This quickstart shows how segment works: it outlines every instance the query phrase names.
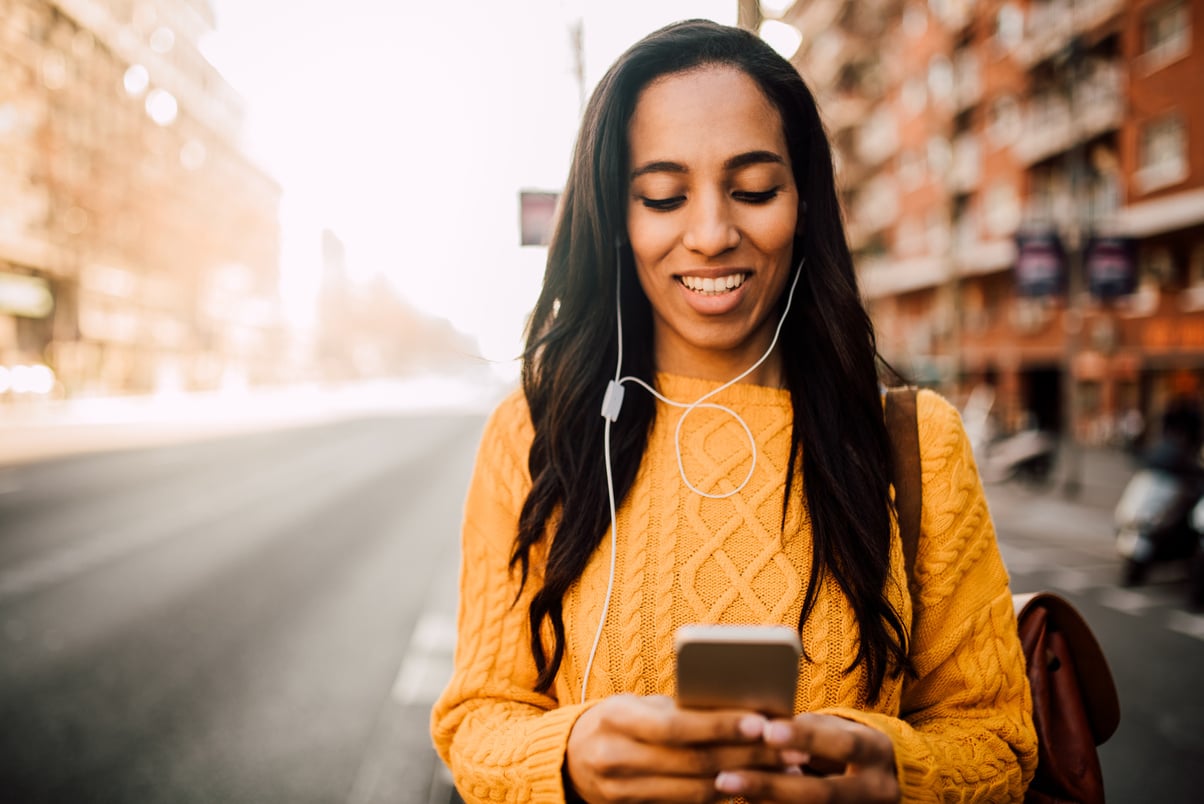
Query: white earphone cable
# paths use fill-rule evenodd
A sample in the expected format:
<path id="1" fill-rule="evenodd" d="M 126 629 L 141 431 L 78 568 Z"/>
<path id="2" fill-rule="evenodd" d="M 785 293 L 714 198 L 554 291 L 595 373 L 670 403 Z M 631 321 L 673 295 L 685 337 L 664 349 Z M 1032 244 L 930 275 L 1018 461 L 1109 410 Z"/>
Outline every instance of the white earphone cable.
<path id="1" fill-rule="evenodd" d="M 615 583 L 617 552 L 617 516 L 610 445 L 611 424 L 618 418 L 624 394 L 623 384 L 630 381 L 646 389 L 657 399 L 671 406 L 685 409 L 678 420 L 674 438 L 675 450 L 680 476 L 687 487 L 696 494 L 710 499 L 724 499 L 740 492 L 751 480 L 756 466 L 757 454 L 755 439 L 748 424 L 732 408 L 705 401 L 750 375 L 769 357 L 776 345 L 790 309 L 805 259 L 800 261 L 791 284 L 784 309 L 768 348 L 758 360 L 742 373 L 720 386 L 704 394 L 692 403 L 681 403 L 667 398 L 643 380 L 632 375 L 622 376 L 623 336 L 621 305 L 621 243 L 616 243 L 616 290 L 617 358 L 615 377 L 608 385 L 604 398 L 601 412 L 606 421 L 604 427 L 604 458 L 611 526 L 610 543 L 611 550 L 608 585 L 598 626 L 584 671 L 581 689 L 581 702 L 586 700 L 588 683 L 607 617 Z M 747 475 L 740 484 L 727 493 L 719 494 L 705 492 L 697 488 L 686 476 L 681 445 L 681 433 L 685 418 L 697 408 L 710 408 L 728 413 L 742 426 L 749 440 L 752 461 Z"/>

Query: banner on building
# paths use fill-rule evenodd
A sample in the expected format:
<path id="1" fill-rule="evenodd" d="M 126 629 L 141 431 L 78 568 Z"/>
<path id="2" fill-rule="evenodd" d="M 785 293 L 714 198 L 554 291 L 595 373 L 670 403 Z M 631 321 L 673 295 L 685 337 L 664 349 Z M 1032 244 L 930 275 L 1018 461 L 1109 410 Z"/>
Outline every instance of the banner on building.
<path id="1" fill-rule="evenodd" d="M 1136 289 L 1137 277 L 1136 240 L 1132 238 L 1105 236 L 1093 236 L 1087 241 L 1084 252 L 1084 262 L 1088 288 L 1091 294 L 1097 298 L 1106 300 L 1133 293 Z"/>
<path id="2" fill-rule="evenodd" d="M 1058 235 L 1050 231 L 1036 232 L 1023 232 L 1016 235 L 1017 253 L 1015 272 L 1018 295 L 1034 297 L 1055 295 L 1062 291 L 1066 262 L 1065 253 Z"/>

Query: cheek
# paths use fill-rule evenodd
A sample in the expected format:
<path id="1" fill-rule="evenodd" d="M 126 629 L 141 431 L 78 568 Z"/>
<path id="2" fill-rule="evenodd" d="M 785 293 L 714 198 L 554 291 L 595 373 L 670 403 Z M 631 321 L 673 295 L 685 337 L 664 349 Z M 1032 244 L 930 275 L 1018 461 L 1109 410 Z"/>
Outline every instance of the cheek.
<path id="1" fill-rule="evenodd" d="M 675 231 L 669 220 L 669 216 L 653 216 L 636 212 L 628 215 L 628 236 L 637 265 L 641 267 L 650 267 L 670 252 L 675 242 Z"/>
<path id="2" fill-rule="evenodd" d="M 800 227 L 800 222 L 797 212 L 797 205 L 792 205 L 774 218 L 769 227 L 768 234 L 779 247 L 787 247 L 791 246 Z"/>

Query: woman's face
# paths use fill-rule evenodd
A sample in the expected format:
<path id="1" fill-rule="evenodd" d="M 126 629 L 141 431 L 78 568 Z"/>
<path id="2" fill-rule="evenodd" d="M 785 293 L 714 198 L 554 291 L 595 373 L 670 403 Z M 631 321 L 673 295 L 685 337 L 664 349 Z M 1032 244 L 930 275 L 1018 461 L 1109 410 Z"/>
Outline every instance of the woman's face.
<path id="1" fill-rule="evenodd" d="M 627 228 L 640 283 L 652 306 L 657 370 L 716 380 L 728 380 L 754 363 L 768 347 L 777 323 L 777 304 L 791 275 L 792 244 L 798 223 L 799 202 L 780 114 L 749 75 L 731 66 L 710 66 L 660 77 L 641 92 L 628 128 L 630 154 Z M 780 361 L 772 357 L 750 381 L 779 385 Z"/>

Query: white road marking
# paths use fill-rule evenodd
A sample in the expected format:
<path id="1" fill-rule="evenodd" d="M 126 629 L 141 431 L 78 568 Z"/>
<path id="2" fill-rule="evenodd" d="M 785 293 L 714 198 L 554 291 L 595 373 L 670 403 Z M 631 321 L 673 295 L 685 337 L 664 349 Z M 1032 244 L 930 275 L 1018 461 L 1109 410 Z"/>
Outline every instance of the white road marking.
<path id="1" fill-rule="evenodd" d="M 1204 641 L 1204 615 L 1190 613 L 1182 611 L 1170 611 L 1167 617 L 1167 627 L 1173 630 Z"/>
<path id="2" fill-rule="evenodd" d="M 1035 555 L 1029 551 L 1006 544 L 1000 544 L 999 549 L 1005 565 L 1010 573 L 1024 574 L 1041 567 L 1043 562 Z"/>
<path id="3" fill-rule="evenodd" d="M 454 615 L 438 611 L 427 611 L 422 614 L 416 626 L 392 689 L 392 699 L 403 705 L 420 704 L 429 705 L 436 700 L 451 676 L 456 635 L 456 625 Z"/>
<path id="4" fill-rule="evenodd" d="M 1101 590 L 1098 601 L 1103 605 L 1130 614 L 1139 614 L 1158 603 L 1145 592 L 1114 588 Z"/>
<path id="5" fill-rule="evenodd" d="M 1089 574 L 1077 569 L 1062 568 L 1051 579 L 1050 584 L 1059 589 L 1070 592 L 1080 592 L 1098 585 L 1094 582 Z"/>

